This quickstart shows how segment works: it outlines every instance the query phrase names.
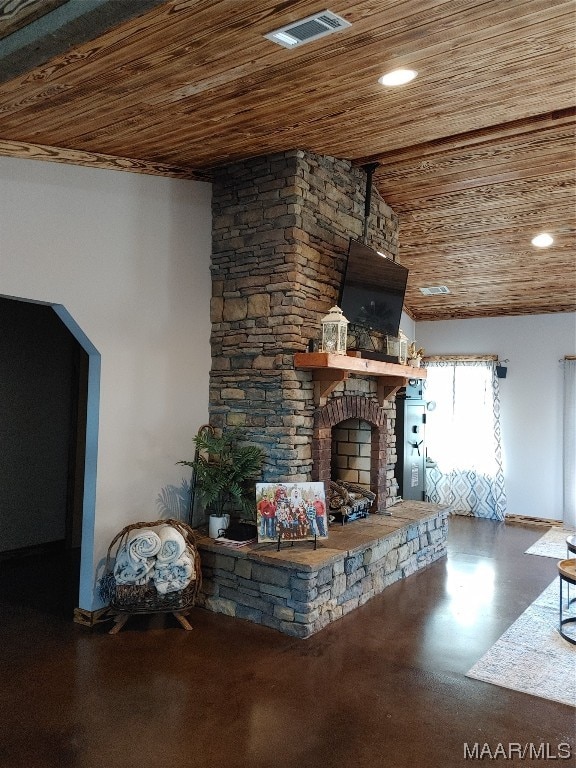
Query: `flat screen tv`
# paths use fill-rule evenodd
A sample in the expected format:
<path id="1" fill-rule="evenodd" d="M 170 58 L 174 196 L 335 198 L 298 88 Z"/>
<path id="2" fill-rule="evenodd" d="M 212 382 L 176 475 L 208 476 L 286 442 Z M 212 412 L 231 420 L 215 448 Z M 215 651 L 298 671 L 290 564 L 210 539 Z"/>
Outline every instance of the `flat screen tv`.
<path id="1" fill-rule="evenodd" d="M 355 240 L 350 240 L 346 271 L 340 294 L 339 305 L 350 324 L 371 331 L 376 331 L 389 336 L 398 336 L 408 276 L 407 268 L 367 246 Z"/>

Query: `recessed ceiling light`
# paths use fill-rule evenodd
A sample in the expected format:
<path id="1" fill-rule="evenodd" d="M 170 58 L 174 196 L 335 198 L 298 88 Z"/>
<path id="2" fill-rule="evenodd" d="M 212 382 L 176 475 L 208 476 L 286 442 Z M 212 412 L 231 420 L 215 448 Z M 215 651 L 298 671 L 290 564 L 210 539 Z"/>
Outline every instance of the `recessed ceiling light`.
<path id="1" fill-rule="evenodd" d="M 545 248 L 551 246 L 554 241 L 551 235 L 547 233 L 540 233 L 531 240 L 531 243 L 535 246 L 541 248 Z"/>
<path id="2" fill-rule="evenodd" d="M 406 84 L 413 80 L 418 74 L 416 71 L 408 69 L 397 69 L 385 74 L 379 78 L 378 82 L 383 85 L 388 87 L 392 87 Z"/>

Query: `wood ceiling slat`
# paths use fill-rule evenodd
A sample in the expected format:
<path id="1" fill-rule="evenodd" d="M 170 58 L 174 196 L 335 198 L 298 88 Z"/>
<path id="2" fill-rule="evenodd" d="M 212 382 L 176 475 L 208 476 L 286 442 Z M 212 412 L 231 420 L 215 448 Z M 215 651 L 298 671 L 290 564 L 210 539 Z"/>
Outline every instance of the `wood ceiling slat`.
<path id="1" fill-rule="evenodd" d="M 399 260 L 407 266 L 413 266 L 421 263 L 427 271 L 432 267 L 428 259 L 438 253 L 459 259 L 462 254 L 469 252 L 473 260 L 479 252 L 498 252 L 503 258 L 508 254 L 517 269 L 518 259 L 524 251 L 518 247 L 518 227 L 506 229 L 485 223 L 482 227 L 468 232 L 462 227 L 452 227 L 440 231 L 433 237 L 428 232 L 420 233 L 418 229 L 411 228 L 409 232 L 402 233 L 411 241 L 400 245 Z M 575 235 L 571 232 L 558 232 L 564 223 L 558 220 L 548 221 L 546 227 L 527 225 L 525 236 L 526 246 L 532 235 L 543 229 L 554 230 L 554 256 L 560 260 L 564 252 L 574 263 L 572 242 Z M 420 246 L 411 244 L 419 234 L 424 245 Z"/>
<path id="2" fill-rule="evenodd" d="M 477 149 L 481 153 L 484 145 L 488 144 L 497 151 L 500 146 L 511 141 L 523 141 L 524 136 L 537 133 L 551 129 L 563 132 L 566 127 L 572 129 L 576 124 L 576 106 L 567 109 L 544 113 L 525 119 L 521 119 L 500 124 L 494 124 L 487 127 L 464 133 L 454 133 L 449 136 L 416 145 L 408 145 L 399 150 L 378 154 L 378 161 L 383 169 L 397 167 L 419 168 L 430 161 L 435 162 L 436 155 L 441 156 L 445 153 L 465 152 Z M 376 158 L 369 156 L 357 158 L 355 162 L 360 165 L 373 162 Z"/>
<path id="3" fill-rule="evenodd" d="M 520 191 L 525 199 L 521 200 L 519 205 L 515 204 L 518 199 L 518 191 L 503 190 L 498 187 L 473 196 L 467 202 L 460 200 L 459 194 L 447 195 L 428 204 L 426 211 L 420 210 L 413 215 L 422 223 L 444 225 L 459 217 L 466 221 L 489 221 L 493 215 L 501 214 L 506 207 L 519 213 L 524 221 L 525 212 L 541 211 L 541 222 L 546 222 L 551 214 L 553 220 L 563 217 L 565 221 L 574 223 L 573 206 L 567 205 L 574 196 L 574 181 L 564 184 L 559 180 L 556 185 L 548 184 L 549 195 L 543 197 L 539 182 L 523 187 Z M 410 220 L 402 210 L 395 210 L 400 220 L 401 231 L 404 236 L 409 235 Z M 482 216 L 472 215 L 469 212 L 482 210 Z"/>
<path id="4" fill-rule="evenodd" d="M 426 244 L 446 237 L 448 232 L 460 237 L 466 236 L 477 237 L 479 233 L 485 240 L 489 238 L 490 232 L 497 231 L 499 239 L 509 230 L 516 234 L 520 226 L 540 228 L 548 228 L 554 225 L 556 230 L 569 231 L 574 228 L 575 221 L 571 211 L 563 211 L 553 201 L 550 207 L 533 206 L 529 208 L 511 205 L 507 210 L 496 205 L 490 213 L 479 210 L 473 215 L 463 216 L 456 214 L 450 217 L 438 211 L 436 216 L 415 218 L 413 215 L 400 213 L 402 233 L 409 234 L 412 242 L 418 243 L 417 238 L 425 238 Z M 547 227 L 541 226 L 545 222 Z M 576 188 L 572 187 L 572 193 Z"/>
<path id="5" fill-rule="evenodd" d="M 574 310 L 576 290 L 574 139 L 574 4 L 560 0 L 357 0 L 331 0 L 329 8 L 354 23 L 350 29 L 291 52 L 271 44 L 261 34 L 320 10 L 315 0 L 173 0 L 0 87 L 0 153 L 186 177 L 232 160 L 294 148 L 379 163 L 373 183 L 400 218 L 400 260 L 410 269 L 406 305 L 416 320 Z M 407 89 L 383 90 L 375 81 L 391 65 L 413 65 L 421 74 Z M 546 227 L 555 235 L 554 247 L 544 254 L 528 245 L 533 232 Z M 447 283 L 449 296 L 423 297 L 418 286 Z"/>
<path id="6" fill-rule="evenodd" d="M 381 187 L 391 186 L 408 181 L 412 184 L 418 183 L 418 179 L 424 174 L 434 175 L 436 179 L 442 178 L 443 182 L 454 174 L 454 168 L 460 173 L 476 174 L 503 164 L 509 169 L 530 160 L 533 162 L 535 154 L 538 158 L 543 154 L 555 154 L 561 151 L 573 155 L 576 126 L 576 116 L 572 116 L 570 123 L 524 133 L 495 141 L 493 137 L 488 137 L 482 142 L 465 148 L 445 146 L 428 152 L 423 146 L 415 159 L 382 159 L 375 175 Z"/>
<path id="7" fill-rule="evenodd" d="M 92 104 L 94 104 L 95 103 L 94 94 L 92 91 L 91 93 L 87 94 L 86 98 L 89 98 Z M 83 115 L 85 120 L 89 116 L 89 112 L 87 115 L 86 110 L 84 110 Z M 29 139 L 30 138 L 37 138 L 37 134 L 28 134 Z M 105 107 L 108 105 L 104 104 L 101 106 Z M 74 122 L 72 119 L 71 123 L 73 126 Z M 117 123 L 117 127 L 118 125 L 118 121 L 116 121 Z"/>
<path id="8" fill-rule="evenodd" d="M 499 184 L 489 185 L 482 192 L 475 189 L 467 189 L 456 192 L 419 198 L 416 205 L 409 207 L 415 216 L 430 218 L 438 216 L 446 216 L 450 218 L 454 213 L 458 214 L 466 210 L 476 201 L 486 200 L 482 210 L 487 213 L 512 203 L 517 210 L 517 201 L 521 200 L 523 206 L 538 205 L 556 194 L 564 198 L 564 192 L 573 190 L 574 184 L 574 170 L 568 169 L 552 174 L 548 177 L 542 177 L 536 182 L 530 183 L 526 180 L 511 180 Z M 397 205 L 399 212 L 405 208 L 401 205 Z M 571 215 L 573 209 L 569 208 L 566 215 Z"/>
<path id="9" fill-rule="evenodd" d="M 158 63 L 157 58 L 146 64 L 146 55 L 174 61 L 178 68 L 182 68 L 182 58 L 202 37 L 202 33 L 208 37 L 231 35 L 232 39 L 236 38 L 238 28 L 243 25 L 250 27 L 255 20 L 275 15 L 279 3 L 261 0 L 256 4 L 239 0 L 199 1 L 191 4 L 172 2 L 153 10 L 136 20 L 120 26 L 93 42 L 80 47 L 72 54 L 59 57 L 49 64 L 13 81 L 12 86 L 19 89 L 32 79 L 36 81 L 65 77 L 71 84 L 86 82 L 92 77 L 99 79 L 108 76 L 115 77 L 118 73 L 117 67 L 125 66 L 137 72 L 141 69 L 149 69 Z M 314 3 L 308 2 L 292 2 L 295 18 L 312 7 Z M 157 73 L 152 72 L 153 81 L 158 82 Z M 227 54 L 228 48 L 218 47 Z M 271 45 L 262 40 L 262 45 Z"/>
<path id="10" fill-rule="evenodd" d="M 312 107 L 308 110 L 299 109 L 296 113 L 298 118 L 297 129 L 305 134 L 310 143 L 318 142 L 321 135 L 334 137 L 332 143 L 321 148 L 339 156 L 356 157 L 359 145 L 370 151 L 375 148 L 363 144 L 365 138 L 362 132 L 354 129 L 355 121 L 360 125 L 364 124 L 366 133 L 370 135 L 371 131 L 379 136 L 387 136 L 386 130 L 390 128 L 395 120 L 397 129 L 406 130 L 417 142 L 431 139 L 426 120 L 417 121 L 423 126 L 421 130 L 414 126 L 414 116 L 406 115 L 406 110 L 398 110 L 404 116 L 399 120 L 396 112 L 390 113 L 387 126 L 385 119 L 379 120 L 377 115 L 371 116 L 363 113 L 362 108 L 353 105 L 347 110 L 343 110 L 330 116 L 319 115 Z M 469 129 L 471 125 L 478 125 L 478 116 L 486 112 L 486 107 L 477 107 L 475 98 L 470 106 L 471 110 L 466 116 L 467 123 L 462 116 L 463 105 L 458 119 L 453 121 L 459 131 Z M 258 129 L 250 134 L 254 145 L 254 137 L 262 134 L 262 141 L 274 142 L 274 124 L 271 117 L 262 116 Z M 236 142 L 227 142 L 229 156 L 237 144 L 240 152 L 247 138 L 238 133 L 243 129 L 241 120 L 235 121 L 228 115 L 229 125 L 233 125 L 237 137 Z M 542 100 L 535 95 L 531 102 L 534 109 L 543 107 Z M 503 119 L 510 108 L 504 103 L 500 108 L 498 113 Z M 350 129 L 346 134 L 346 140 L 342 140 L 342 124 L 350 124 Z M 510 101 L 514 98 L 518 89 L 513 85 L 509 90 Z M 433 101 L 430 105 L 431 119 L 437 107 Z M 427 105 L 419 102 L 425 117 Z M 288 130 L 283 126 L 281 133 L 285 134 Z M 276 106 L 281 109 L 281 103 Z M 373 151 L 372 156 L 378 156 Z M 496 111 L 493 107 L 491 114 Z"/>
<path id="11" fill-rule="evenodd" d="M 343 132 L 341 126 L 344 120 L 352 124 L 355 119 L 362 120 L 362 115 L 351 110 L 347 113 L 341 113 L 331 118 L 311 112 L 309 122 L 305 124 L 306 115 L 300 111 L 298 115 L 299 121 L 295 128 L 296 135 L 305 136 L 302 144 L 313 145 L 319 151 L 340 156 L 355 157 L 357 153 L 363 149 L 373 149 L 362 144 L 363 136 L 358 134 L 355 139 L 338 141 L 338 131 Z M 227 150 L 222 159 L 236 155 L 245 157 L 246 143 L 250 142 L 252 154 L 260 154 L 268 150 L 282 151 L 295 143 L 286 139 L 289 132 L 286 128 L 279 129 L 272 123 L 268 123 L 265 119 L 259 120 L 246 130 L 239 121 L 235 121 L 229 116 L 221 118 L 225 123 L 228 140 L 226 144 Z M 186 161 L 191 164 L 206 165 L 205 156 L 210 154 L 210 139 L 214 137 L 215 130 L 220 130 L 220 118 L 213 116 L 192 124 L 183 120 L 180 127 L 173 128 L 168 134 L 177 144 L 179 136 L 184 137 L 192 132 L 197 136 L 202 136 L 204 150 L 187 154 Z M 140 137 L 138 148 L 140 152 L 153 151 L 156 145 L 155 138 L 150 143 Z M 420 141 L 430 139 L 425 128 L 423 133 L 412 131 L 414 140 Z M 477 123 L 476 110 L 468 116 L 468 122 L 463 125 L 462 130 Z M 383 129 L 375 118 L 371 130 L 382 132 Z M 411 121 L 406 119 L 399 128 L 411 129 Z M 328 141 L 321 141 L 322 134 L 335 137 Z M 358 133 L 351 127 L 347 134 L 353 136 Z M 164 126 L 161 122 L 154 128 L 155 132 Z M 162 157 L 167 160 L 171 158 L 171 153 Z M 506 109 L 502 107 L 501 114 L 505 115 Z M 347 150 L 357 147 L 354 153 Z M 256 117 L 248 115 L 246 119 Z M 119 145 L 119 151 L 125 148 Z M 539 102 L 535 96 L 534 103 Z M 511 95 L 516 91 L 512 88 Z"/>
<path id="12" fill-rule="evenodd" d="M 444 41 L 446 36 L 446 11 L 444 6 L 440 9 L 428 7 L 417 8 L 415 3 L 410 3 L 410 14 L 399 16 L 399 7 L 406 4 L 395 3 L 384 11 L 377 17 L 372 14 L 363 20 L 364 24 L 357 18 L 360 14 L 348 14 L 354 25 L 353 30 L 347 32 L 348 43 L 343 43 L 346 47 L 346 55 L 361 54 L 366 61 L 370 63 L 370 69 L 374 68 L 374 46 L 378 48 L 378 66 L 383 66 L 382 51 L 383 42 L 387 47 L 393 46 L 408 51 L 410 43 L 417 37 L 418 51 L 426 50 L 431 36 L 429 29 L 438 21 L 438 14 L 441 13 L 442 33 L 436 32 Z M 191 97 L 238 79 L 246 73 L 247 66 L 231 68 L 225 67 L 218 74 L 189 85 L 183 86 L 175 92 L 163 93 L 148 102 L 158 104 Z M 307 57 L 305 51 L 299 65 L 300 69 L 309 67 L 311 62 L 317 61 L 324 75 L 327 57 L 333 58 L 329 48 Z M 265 80 L 277 75 L 275 71 L 270 72 L 268 66 L 269 56 L 260 60 L 258 70 L 264 73 Z M 280 64 L 278 75 L 285 69 L 290 78 L 294 75 L 292 67 Z M 356 55 L 354 70 L 357 75 L 362 68 L 359 56 Z M 385 22 L 377 31 L 374 25 L 374 18 L 384 18 Z M 395 39 L 394 32 L 400 23 L 400 32 L 404 38 Z M 540 0 L 539 6 L 549 9 L 549 4 L 544 0 Z M 458 16 L 458 24 L 466 23 L 468 19 Z M 455 4 L 451 3 L 449 16 L 453 14 Z M 254 65 L 249 75 L 253 78 L 256 70 Z M 478 3 L 472 10 L 477 17 Z M 245 53 L 245 45 L 237 53 Z M 495 24 L 493 13 L 490 21 Z"/>
<path id="13" fill-rule="evenodd" d="M 401 195 L 396 196 L 393 192 L 386 196 L 389 203 L 398 207 L 407 202 L 411 208 L 421 195 L 425 197 L 442 195 L 465 190 L 477 190 L 481 188 L 516 180 L 528 180 L 535 179 L 561 172 L 571 160 L 572 153 L 566 151 L 556 152 L 551 151 L 540 155 L 537 163 L 513 164 L 509 169 L 505 163 L 496 165 L 492 170 L 492 175 L 488 175 L 488 169 L 484 169 L 474 175 L 470 171 L 452 174 L 448 179 L 440 179 L 436 181 L 421 180 L 418 184 L 413 184 L 414 193 L 411 197 L 408 191 L 403 198 Z"/>
<path id="14" fill-rule="evenodd" d="M 370 141 L 372 135 L 378 135 L 380 148 L 387 137 L 393 123 L 399 128 L 405 127 L 413 133 L 415 140 L 420 141 L 430 138 L 428 117 L 433 118 L 438 104 L 433 98 L 428 105 L 419 100 L 419 109 L 422 119 L 417 121 L 423 128 L 419 133 L 414 126 L 414 113 L 407 113 L 403 105 L 399 105 L 399 110 L 403 115 L 403 120 L 399 122 L 396 112 L 390 112 L 388 118 L 374 114 L 374 98 L 365 104 L 349 103 L 347 111 L 340 111 L 332 115 L 319 114 L 310 97 L 310 106 L 299 106 L 293 102 L 293 113 L 297 118 L 296 128 L 300 133 L 304 132 L 309 143 L 318 143 L 320 135 L 336 137 L 331 144 L 322 148 L 333 154 L 351 157 L 358 156 L 360 146 L 364 152 L 373 153 L 376 148 L 373 144 L 365 144 L 365 137 L 362 132 L 352 129 L 353 123 L 365 124 L 365 133 Z M 248 105 L 246 114 L 241 112 L 242 104 L 238 103 L 239 114 L 237 118 L 228 114 L 226 117 L 228 130 L 235 135 L 235 142 L 227 142 L 229 156 L 237 145 L 240 154 L 247 138 L 241 134 L 243 124 L 251 116 Z M 274 139 L 277 120 L 273 109 L 268 115 L 260 112 L 258 116 L 259 131 L 263 141 L 269 142 Z M 460 121 L 464 130 L 478 124 L 478 113 L 486 112 L 486 104 L 482 108 L 476 107 L 477 101 L 476 95 L 468 107 L 470 111 L 467 123 L 464 123 L 464 110 L 467 105 L 461 102 Z M 508 92 L 509 102 L 516 101 L 517 87 L 516 82 L 511 82 Z M 345 119 L 351 128 L 347 135 L 351 137 L 342 142 L 342 131 L 339 127 Z M 532 109 L 543 108 L 542 98 L 534 96 Z M 502 104 L 501 113 L 504 118 L 509 110 L 508 104 Z M 280 134 L 281 141 L 288 131 L 284 125 Z M 276 100 L 276 109 L 282 109 L 282 100 Z M 251 131 L 250 138 L 254 142 L 254 131 Z M 486 91 L 490 91 L 491 84 L 487 84 Z M 523 110 L 528 109 L 524 101 Z M 289 107 L 289 98 L 285 106 Z M 261 151 L 258 145 L 257 152 Z"/>

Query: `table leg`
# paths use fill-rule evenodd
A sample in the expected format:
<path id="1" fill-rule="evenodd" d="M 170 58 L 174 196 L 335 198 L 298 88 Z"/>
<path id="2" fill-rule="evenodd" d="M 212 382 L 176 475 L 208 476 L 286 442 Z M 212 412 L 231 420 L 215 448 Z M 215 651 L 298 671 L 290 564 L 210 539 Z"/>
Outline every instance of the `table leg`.
<path id="1" fill-rule="evenodd" d="M 567 634 L 564 630 L 564 625 L 576 622 L 576 616 L 570 616 L 566 618 L 563 618 L 563 584 L 564 580 L 560 574 L 560 586 L 559 609 L 559 635 L 572 644 L 576 645 L 576 636 Z"/>
<path id="2" fill-rule="evenodd" d="M 109 634 L 117 634 L 120 630 L 126 623 L 129 617 L 129 614 L 117 614 L 114 618 L 114 625 L 110 631 L 109 629 Z"/>
<path id="3" fill-rule="evenodd" d="M 193 629 L 192 625 L 189 622 L 185 615 L 179 612 L 173 612 L 173 614 L 182 627 L 186 630 L 189 631 Z"/>

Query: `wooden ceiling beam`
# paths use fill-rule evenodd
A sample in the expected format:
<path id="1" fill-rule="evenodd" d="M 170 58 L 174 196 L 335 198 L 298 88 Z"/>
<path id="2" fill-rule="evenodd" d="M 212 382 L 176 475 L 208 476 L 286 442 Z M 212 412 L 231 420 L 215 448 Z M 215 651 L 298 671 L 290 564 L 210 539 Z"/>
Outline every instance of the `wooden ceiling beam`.
<path id="1" fill-rule="evenodd" d="M 4 141 L 0 139 L 0 156 L 48 161 L 138 173 L 184 179 L 209 180 L 206 174 L 185 168 L 144 161 L 138 159 L 106 155 L 101 153 L 97 153 L 39 145 L 24 142 Z"/>
<path id="2" fill-rule="evenodd" d="M 437 154 L 451 153 L 485 144 L 495 146 L 501 144 L 502 140 L 513 140 L 520 139 L 527 134 L 533 134 L 551 129 L 557 129 L 576 125 L 576 107 L 571 106 L 567 108 L 510 121 L 436 139 L 432 141 L 406 147 L 388 152 L 380 153 L 376 156 L 368 156 L 354 159 L 354 165 L 360 165 L 371 162 L 378 161 L 382 167 L 380 173 L 387 165 L 394 166 L 411 161 L 422 161 Z"/>
<path id="3" fill-rule="evenodd" d="M 559 173 L 564 173 L 570 155 L 565 152 L 559 153 L 550 153 L 547 159 L 548 163 L 534 164 L 530 165 L 528 160 L 522 168 L 517 164 L 511 163 L 512 168 L 508 170 L 509 166 L 503 163 L 493 169 L 498 171 L 488 175 L 482 175 L 477 173 L 470 177 L 470 171 L 452 174 L 452 178 L 443 178 L 436 183 L 424 182 L 413 182 L 403 195 L 389 191 L 388 185 L 384 186 L 379 179 L 375 182 L 389 204 L 395 207 L 407 202 L 412 206 L 421 197 L 426 198 L 451 194 L 467 190 L 473 190 L 514 181 L 537 179 Z"/>

